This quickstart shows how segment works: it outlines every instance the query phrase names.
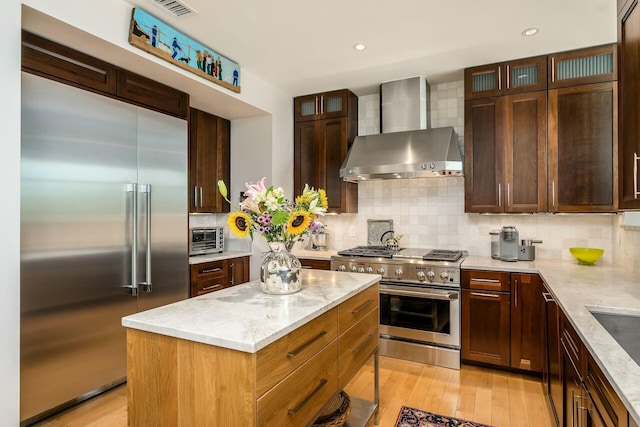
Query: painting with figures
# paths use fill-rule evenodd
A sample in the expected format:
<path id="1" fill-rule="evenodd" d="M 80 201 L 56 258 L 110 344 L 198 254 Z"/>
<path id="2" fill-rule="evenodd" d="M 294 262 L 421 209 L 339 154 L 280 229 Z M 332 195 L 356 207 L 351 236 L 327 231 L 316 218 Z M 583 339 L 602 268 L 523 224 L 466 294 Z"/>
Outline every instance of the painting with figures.
<path id="1" fill-rule="evenodd" d="M 140 8 L 133 8 L 129 35 L 129 43 L 158 57 L 235 92 L 240 92 L 240 66 L 235 62 L 227 58 L 210 48 L 181 33 Z"/>

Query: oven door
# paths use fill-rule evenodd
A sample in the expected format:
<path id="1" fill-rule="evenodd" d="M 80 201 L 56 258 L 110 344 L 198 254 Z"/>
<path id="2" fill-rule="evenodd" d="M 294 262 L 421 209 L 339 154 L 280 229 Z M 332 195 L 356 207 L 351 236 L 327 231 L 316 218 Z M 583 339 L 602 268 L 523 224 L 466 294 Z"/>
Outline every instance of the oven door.
<path id="1" fill-rule="evenodd" d="M 380 284 L 380 334 L 387 337 L 432 344 L 458 349 L 460 348 L 460 290 L 456 288 L 450 289 L 392 284 Z"/>

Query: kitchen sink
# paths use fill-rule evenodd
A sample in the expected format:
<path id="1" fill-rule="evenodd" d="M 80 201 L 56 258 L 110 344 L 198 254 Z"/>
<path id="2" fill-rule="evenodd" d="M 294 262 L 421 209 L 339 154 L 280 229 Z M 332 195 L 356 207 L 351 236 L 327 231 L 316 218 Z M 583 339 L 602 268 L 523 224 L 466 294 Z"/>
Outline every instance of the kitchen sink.
<path id="1" fill-rule="evenodd" d="M 640 341 L 639 337 L 640 331 L 640 314 L 632 315 L 634 314 L 603 312 L 590 308 L 587 308 L 590 312 L 605 329 L 620 345 L 639 366 L 640 364 Z"/>

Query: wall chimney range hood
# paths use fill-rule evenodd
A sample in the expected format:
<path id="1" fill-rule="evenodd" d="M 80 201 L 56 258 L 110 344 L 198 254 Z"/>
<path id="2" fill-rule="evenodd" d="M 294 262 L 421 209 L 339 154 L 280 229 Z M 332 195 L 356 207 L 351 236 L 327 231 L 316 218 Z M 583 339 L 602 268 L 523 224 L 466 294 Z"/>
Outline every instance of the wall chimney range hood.
<path id="1" fill-rule="evenodd" d="M 417 77 L 409 79 L 380 84 L 381 124 L 382 134 L 357 136 L 340 170 L 340 175 L 345 181 L 356 182 L 365 180 L 457 176 L 462 176 L 463 166 L 462 156 L 454 127 L 429 128 L 429 85 L 424 77 Z"/>

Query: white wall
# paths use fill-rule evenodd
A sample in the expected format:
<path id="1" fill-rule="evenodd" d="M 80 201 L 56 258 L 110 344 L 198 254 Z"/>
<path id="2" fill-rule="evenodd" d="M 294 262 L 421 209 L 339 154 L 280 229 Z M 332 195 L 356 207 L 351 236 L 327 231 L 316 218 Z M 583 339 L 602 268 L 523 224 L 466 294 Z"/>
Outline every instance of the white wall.
<path id="1" fill-rule="evenodd" d="M 2 101 L 0 105 L 0 127 L 2 131 L 2 151 L 0 157 L 0 168 L 2 179 L 0 190 L 0 200 L 2 200 L 2 213 L 0 217 L 0 234 L 2 241 L 0 248 L 0 272 L 2 279 L 0 286 L 0 341 L 2 349 L 0 355 L 0 425 L 19 425 L 19 324 L 20 292 L 19 269 L 19 240 L 20 218 L 19 213 L 20 199 L 19 195 L 20 181 L 20 39 L 20 12 L 21 4 L 19 0 L 5 0 L 3 4 L 3 12 L 0 16 L 0 38 L 3 42 L 2 62 L 0 60 L 0 78 L 2 82 Z"/>

